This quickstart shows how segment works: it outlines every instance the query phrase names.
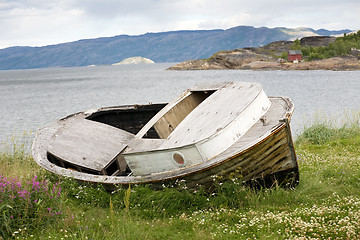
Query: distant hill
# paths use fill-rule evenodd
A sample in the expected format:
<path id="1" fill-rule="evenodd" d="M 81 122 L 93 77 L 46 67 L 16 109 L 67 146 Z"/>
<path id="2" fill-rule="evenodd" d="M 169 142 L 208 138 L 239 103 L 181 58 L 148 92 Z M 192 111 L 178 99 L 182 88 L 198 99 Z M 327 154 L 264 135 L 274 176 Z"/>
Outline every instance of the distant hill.
<path id="1" fill-rule="evenodd" d="M 0 70 L 57 67 L 80 66 L 113 64 L 121 61 L 129 57 L 140 56 L 154 60 L 156 62 L 179 62 L 192 59 L 209 58 L 212 54 L 221 50 L 228 50 L 247 47 L 257 47 L 262 46 L 274 41 L 285 40 L 292 40 L 306 36 L 315 35 L 328 35 L 348 33 L 352 30 L 329 31 L 324 29 L 316 30 L 309 28 L 271 28 L 263 27 L 257 28 L 249 26 L 239 26 L 225 30 L 170 31 L 172 32 L 149 33 L 135 36 L 123 35 L 84 40 L 41 47 L 13 47 L 0 49 Z"/>

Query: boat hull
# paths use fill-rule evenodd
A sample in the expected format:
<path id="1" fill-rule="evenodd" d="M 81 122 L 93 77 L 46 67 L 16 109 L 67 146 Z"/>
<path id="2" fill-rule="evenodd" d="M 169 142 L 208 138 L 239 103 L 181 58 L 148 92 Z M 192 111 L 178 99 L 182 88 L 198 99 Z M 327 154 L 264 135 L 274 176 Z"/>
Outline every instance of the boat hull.
<path id="1" fill-rule="evenodd" d="M 62 163 L 62 159 L 50 159 L 55 156 L 49 155 L 49 150 L 58 131 L 60 126 L 81 119 L 90 119 L 94 116 L 102 115 L 104 119 L 110 119 L 110 115 L 117 111 L 116 117 L 122 112 L 133 111 L 141 111 L 148 108 L 153 109 L 153 105 L 111 107 L 75 114 L 41 128 L 36 134 L 32 150 L 35 161 L 45 169 L 56 174 L 87 182 L 101 183 L 110 188 L 133 184 L 151 184 L 155 186 L 171 185 L 180 181 L 185 183 L 187 187 L 192 188 L 203 186 L 210 189 L 220 182 L 237 179 L 254 187 L 264 186 L 269 187 L 280 185 L 292 187 L 296 186 L 299 181 L 299 172 L 290 129 L 290 122 L 294 107 L 290 99 L 281 97 L 270 97 L 272 105 L 268 112 L 238 141 L 221 153 L 199 164 L 193 166 L 181 168 L 176 170 L 141 176 L 128 175 L 124 176 L 110 176 L 99 173 L 94 174 L 78 169 L 66 166 Z M 155 113 L 164 105 L 157 106 Z"/>

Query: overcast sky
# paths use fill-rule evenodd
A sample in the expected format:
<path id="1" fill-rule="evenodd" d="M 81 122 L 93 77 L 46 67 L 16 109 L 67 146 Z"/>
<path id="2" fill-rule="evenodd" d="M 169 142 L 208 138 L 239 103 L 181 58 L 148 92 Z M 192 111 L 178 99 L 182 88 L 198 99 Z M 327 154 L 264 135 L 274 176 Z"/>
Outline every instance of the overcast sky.
<path id="1" fill-rule="evenodd" d="M 55 0 L 0 0 L 0 49 L 11 46 L 41 46 L 73 41 L 82 39 L 113 36 L 122 34 L 135 35 L 143 34 L 147 32 L 157 32 L 177 30 L 218 29 L 227 29 L 235 26 L 244 25 L 259 27 L 310 27 L 316 29 L 324 28 L 330 30 L 351 29 L 360 30 L 360 0 L 212 0 Z"/>

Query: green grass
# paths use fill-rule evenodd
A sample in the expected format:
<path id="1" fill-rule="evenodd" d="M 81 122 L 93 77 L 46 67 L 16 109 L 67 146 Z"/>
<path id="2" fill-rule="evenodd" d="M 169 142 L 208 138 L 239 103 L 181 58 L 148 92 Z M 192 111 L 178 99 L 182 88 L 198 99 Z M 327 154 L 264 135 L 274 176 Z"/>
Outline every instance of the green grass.
<path id="1" fill-rule="evenodd" d="M 300 169 L 300 184 L 294 189 L 273 188 L 257 191 L 244 187 L 239 181 L 227 182 L 219 185 L 215 192 L 209 194 L 201 190 L 191 193 L 180 184 L 175 188 L 166 188 L 156 191 L 147 186 L 131 186 L 109 194 L 101 185 L 92 186 L 52 175 L 40 169 L 26 152 L 21 144 L 9 144 L 11 151 L 4 149 L 0 155 L 0 176 L 15 177 L 27 181 L 36 175 L 53 183 L 59 183 L 61 187 L 61 202 L 62 214 L 55 219 L 42 219 L 44 227 L 39 228 L 23 227 L 12 229 L 11 238 L 32 239 L 201 239 L 360 239 L 360 135 L 359 114 L 355 114 L 345 124 L 331 124 L 327 121 L 315 123 L 305 128 L 303 134 L 297 138 L 295 145 Z M 36 217 L 28 221 L 37 221 Z"/>

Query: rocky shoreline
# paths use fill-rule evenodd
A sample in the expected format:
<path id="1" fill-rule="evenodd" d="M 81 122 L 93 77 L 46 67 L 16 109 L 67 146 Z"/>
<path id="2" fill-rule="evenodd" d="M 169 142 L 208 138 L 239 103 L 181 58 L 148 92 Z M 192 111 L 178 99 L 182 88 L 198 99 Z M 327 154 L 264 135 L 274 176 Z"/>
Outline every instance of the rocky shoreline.
<path id="1" fill-rule="evenodd" d="M 352 55 L 340 56 L 321 60 L 305 61 L 295 63 L 279 60 L 279 55 L 283 52 L 287 52 L 293 43 L 292 41 L 277 41 L 269 44 L 263 47 L 238 49 L 226 51 L 221 51 L 215 54 L 211 57 L 207 59 L 200 59 L 183 62 L 169 68 L 169 70 L 220 70 L 225 69 L 248 70 L 332 70 L 337 71 L 360 70 L 360 57 Z M 310 46 L 323 46 L 336 39 L 332 37 L 308 37 L 301 39 L 302 42 L 306 42 Z"/>
<path id="2" fill-rule="evenodd" d="M 285 63 L 281 63 L 274 61 L 265 61 L 261 60 L 249 61 L 244 61 L 237 65 L 231 62 L 218 61 L 196 60 L 189 61 L 178 64 L 169 68 L 169 70 L 223 70 L 227 69 L 242 70 L 324 70 L 343 71 L 360 70 L 360 61 L 354 57 L 345 56 L 343 57 L 337 57 L 321 60 L 310 61 L 306 62 L 292 63 L 289 62 Z"/>

